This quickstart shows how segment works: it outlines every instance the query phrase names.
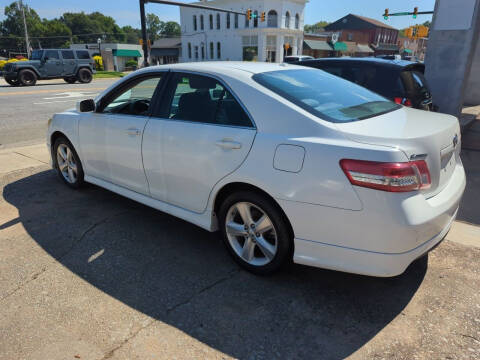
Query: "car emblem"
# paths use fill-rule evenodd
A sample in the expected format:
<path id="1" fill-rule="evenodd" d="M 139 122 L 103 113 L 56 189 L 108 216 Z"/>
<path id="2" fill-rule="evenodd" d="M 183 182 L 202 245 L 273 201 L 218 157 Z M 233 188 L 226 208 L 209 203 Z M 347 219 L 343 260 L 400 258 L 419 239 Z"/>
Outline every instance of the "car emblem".
<path id="1" fill-rule="evenodd" d="M 458 134 L 456 134 L 453 139 L 453 147 L 456 148 L 458 144 L 459 139 L 458 138 Z"/>

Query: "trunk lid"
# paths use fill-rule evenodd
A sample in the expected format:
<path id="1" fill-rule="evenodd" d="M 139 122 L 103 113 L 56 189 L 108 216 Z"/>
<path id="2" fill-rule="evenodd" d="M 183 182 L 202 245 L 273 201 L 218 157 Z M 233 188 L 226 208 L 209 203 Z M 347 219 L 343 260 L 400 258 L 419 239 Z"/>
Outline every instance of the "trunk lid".
<path id="1" fill-rule="evenodd" d="M 460 127 L 457 118 L 448 115 L 404 108 L 369 119 L 348 123 L 336 124 L 340 130 L 350 139 L 357 142 L 387 146 L 401 149 L 410 160 L 426 160 L 429 169 L 432 183 L 430 188 L 422 191 L 426 197 L 431 197 L 439 193 L 447 184 L 454 171 L 456 164 L 459 160 L 460 146 Z"/>

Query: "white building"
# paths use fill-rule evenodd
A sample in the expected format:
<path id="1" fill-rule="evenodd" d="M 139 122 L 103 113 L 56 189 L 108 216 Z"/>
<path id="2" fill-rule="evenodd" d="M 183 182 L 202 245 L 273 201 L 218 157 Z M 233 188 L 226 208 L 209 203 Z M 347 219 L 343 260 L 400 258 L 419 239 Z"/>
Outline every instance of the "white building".
<path id="1" fill-rule="evenodd" d="M 302 53 L 304 18 L 304 11 L 307 0 L 213 0 L 209 1 L 205 0 L 196 3 L 244 13 L 250 8 L 258 17 L 249 21 L 242 15 L 191 8 L 181 7 L 182 53 L 181 61 L 185 62 L 198 61 L 225 60 L 240 60 L 282 62 L 284 55 L 296 55 Z M 265 23 L 261 21 L 261 15 L 264 11 L 266 15 Z"/>

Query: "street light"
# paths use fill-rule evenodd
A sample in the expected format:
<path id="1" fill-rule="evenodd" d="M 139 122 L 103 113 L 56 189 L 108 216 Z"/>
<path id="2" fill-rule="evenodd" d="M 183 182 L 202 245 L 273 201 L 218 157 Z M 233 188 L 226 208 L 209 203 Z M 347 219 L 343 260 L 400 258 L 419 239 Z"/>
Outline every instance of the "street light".
<path id="1" fill-rule="evenodd" d="M 100 55 L 101 57 L 101 46 L 102 40 L 103 39 L 99 38 L 98 37 L 97 42 Z"/>

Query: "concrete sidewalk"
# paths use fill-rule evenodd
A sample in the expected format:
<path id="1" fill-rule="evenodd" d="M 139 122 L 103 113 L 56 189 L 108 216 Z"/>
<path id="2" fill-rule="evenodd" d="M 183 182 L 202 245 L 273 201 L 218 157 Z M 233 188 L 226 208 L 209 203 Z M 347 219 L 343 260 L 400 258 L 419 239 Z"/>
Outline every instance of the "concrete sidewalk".
<path id="1" fill-rule="evenodd" d="M 33 167 L 48 165 L 50 164 L 50 156 L 47 148 L 45 144 L 36 144 L 38 145 L 24 146 L 10 149 L 0 150 L 0 176 L 7 173 L 21 170 Z M 480 226 L 461 221 L 456 221 L 446 239 L 463 245 L 480 247 Z M 477 212 L 479 209 L 478 216 L 480 216 L 480 209 L 474 208 L 468 210 Z"/>

